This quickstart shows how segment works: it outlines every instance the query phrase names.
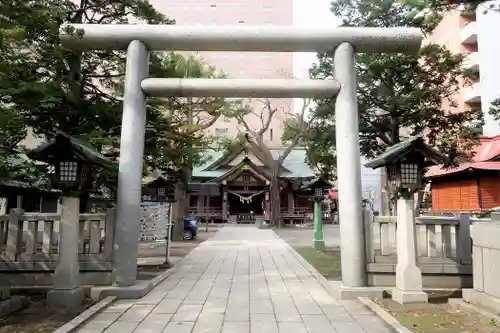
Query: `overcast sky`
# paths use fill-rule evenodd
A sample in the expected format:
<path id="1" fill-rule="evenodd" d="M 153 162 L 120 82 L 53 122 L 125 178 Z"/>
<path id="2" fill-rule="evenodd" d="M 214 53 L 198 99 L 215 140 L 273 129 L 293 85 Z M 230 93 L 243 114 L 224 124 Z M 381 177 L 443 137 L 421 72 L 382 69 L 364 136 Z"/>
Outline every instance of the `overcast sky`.
<path id="1" fill-rule="evenodd" d="M 318 27 L 337 26 L 340 22 L 330 11 L 330 6 L 331 0 L 294 0 L 294 25 L 308 27 Z M 309 69 L 316 60 L 316 53 L 294 53 L 294 76 L 297 78 L 309 78 Z M 294 103 L 294 110 L 299 113 L 304 102 L 301 99 L 296 99 Z"/>
<path id="2" fill-rule="evenodd" d="M 294 25 L 301 26 L 318 27 L 337 26 L 340 22 L 330 11 L 330 6 L 331 0 L 294 0 Z M 298 53 L 294 55 L 294 67 L 295 76 L 299 78 L 304 78 L 308 77 L 308 71 L 312 64 L 316 59 L 316 53 Z"/>

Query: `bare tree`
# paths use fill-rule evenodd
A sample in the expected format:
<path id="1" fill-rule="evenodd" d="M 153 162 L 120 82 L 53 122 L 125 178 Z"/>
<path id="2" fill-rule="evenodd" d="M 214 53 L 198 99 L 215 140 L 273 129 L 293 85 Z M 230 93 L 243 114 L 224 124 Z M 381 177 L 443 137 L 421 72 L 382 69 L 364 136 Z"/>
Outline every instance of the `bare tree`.
<path id="1" fill-rule="evenodd" d="M 363 197 L 365 201 L 369 206 L 369 207 L 373 212 L 375 203 L 379 198 L 379 194 L 378 194 L 376 189 L 374 188 L 368 188 L 363 190 Z"/>
<path id="2" fill-rule="evenodd" d="M 246 108 L 244 112 L 239 112 L 235 117 L 239 124 L 242 125 L 247 134 L 251 144 L 255 145 L 261 154 L 263 161 L 270 170 L 270 204 L 271 202 L 270 217 L 277 227 L 281 227 L 280 210 L 281 210 L 280 201 L 281 183 L 280 179 L 283 163 L 294 148 L 298 145 L 307 126 L 306 117 L 306 113 L 311 102 L 311 99 L 305 99 L 299 112 L 294 112 L 291 107 L 286 114 L 286 120 L 291 121 L 294 125 L 294 132 L 293 136 L 288 138 L 285 149 L 278 156 L 274 156 L 268 146 L 264 141 L 264 134 L 268 131 L 274 117 L 278 116 L 278 109 L 273 107 L 271 99 L 259 100 L 263 106 L 262 108 Z M 261 122 L 261 128 L 257 130 L 250 128 L 248 120 L 248 116 L 254 116 L 259 118 Z M 285 125 L 288 126 L 288 121 Z"/>

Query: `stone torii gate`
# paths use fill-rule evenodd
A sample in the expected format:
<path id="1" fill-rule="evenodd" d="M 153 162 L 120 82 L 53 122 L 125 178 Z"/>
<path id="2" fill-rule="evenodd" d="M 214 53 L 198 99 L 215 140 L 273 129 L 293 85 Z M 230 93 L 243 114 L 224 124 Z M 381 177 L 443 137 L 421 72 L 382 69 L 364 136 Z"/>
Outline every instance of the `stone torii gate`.
<path id="1" fill-rule="evenodd" d="M 138 249 L 137 244 L 139 232 L 141 191 L 146 115 L 146 96 L 166 96 L 189 97 L 207 96 L 228 97 L 322 98 L 336 94 L 335 116 L 336 128 L 337 164 L 342 270 L 342 288 L 353 289 L 366 286 L 366 268 L 363 226 L 358 114 L 355 66 L 355 53 L 416 53 L 420 48 L 423 35 L 419 29 L 407 28 L 352 28 L 348 27 L 310 28 L 287 26 L 187 26 L 138 24 L 134 25 L 107 24 L 102 25 L 71 24 L 61 27 L 61 41 L 66 47 L 83 51 L 98 49 L 113 50 L 126 49 L 127 53 L 118 181 L 114 261 L 114 284 L 119 287 L 138 288 L 136 278 Z M 334 52 L 335 80 L 231 79 L 194 79 L 148 78 L 149 51 L 243 51 L 266 52 Z"/>

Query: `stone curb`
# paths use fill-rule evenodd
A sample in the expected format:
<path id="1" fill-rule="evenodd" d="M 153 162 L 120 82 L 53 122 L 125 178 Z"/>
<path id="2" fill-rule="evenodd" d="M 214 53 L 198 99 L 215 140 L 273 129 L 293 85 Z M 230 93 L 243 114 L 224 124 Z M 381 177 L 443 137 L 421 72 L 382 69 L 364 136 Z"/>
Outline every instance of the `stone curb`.
<path id="1" fill-rule="evenodd" d="M 388 325 L 398 333 L 413 333 L 405 327 L 395 318 L 374 302 L 368 298 L 364 297 L 358 297 L 358 300 L 365 305 L 372 311 L 382 319 Z M 328 280 L 322 275 L 308 262 L 292 247 L 288 243 L 284 242 L 291 250 L 296 259 L 310 272 L 329 294 L 335 298 L 336 291 L 330 284 Z"/>
<path id="2" fill-rule="evenodd" d="M 359 297 L 358 300 L 365 305 L 372 311 L 389 325 L 393 329 L 398 333 L 411 333 L 413 332 L 401 324 L 398 320 L 391 315 L 384 309 L 370 299 L 365 297 Z"/>
<path id="3" fill-rule="evenodd" d="M 500 316 L 481 308 L 474 305 L 466 302 L 462 299 L 456 298 L 449 298 L 448 303 L 452 308 L 457 309 L 465 309 L 469 311 L 478 313 L 484 317 L 493 319 L 497 322 L 500 322 Z"/>
<path id="4" fill-rule="evenodd" d="M 76 332 L 82 325 L 86 323 L 118 298 L 115 296 L 110 296 L 105 298 L 101 301 L 94 305 L 89 308 L 73 319 L 54 331 L 54 333 L 69 333 Z"/>

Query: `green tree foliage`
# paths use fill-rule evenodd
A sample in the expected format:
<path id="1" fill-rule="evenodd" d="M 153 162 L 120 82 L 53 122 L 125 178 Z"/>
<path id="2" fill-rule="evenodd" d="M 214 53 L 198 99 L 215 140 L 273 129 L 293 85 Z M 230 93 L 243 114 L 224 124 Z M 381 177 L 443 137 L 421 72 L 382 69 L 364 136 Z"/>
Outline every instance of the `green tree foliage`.
<path id="1" fill-rule="evenodd" d="M 125 53 L 121 51 L 95 51 L 82 53 L 66 49 L 59 44 L 59 26 L 65 23 L 82 23 L 103 24 L 110 23 L 133 24 L 132 20 L 156 24 L 171 24 L 175 23 L 153 8 L 147 0 L 122 0 L 118 1 L 80 0 L 76 3 L 70 0 L 13 0 L 0 2 L 0 119 L 2 128 L 3 140 L 12 148 L 25 136 L 26 127 L 32 127 L 36 134 L 49 137 L 57 130 L 85 139 L 98 149 L 111 156 L 118 156 L 122 111 L 121 97 L 124 75 Z M 151 98 L 148 102 L 148 111 L 145 153 L 146 171 L 158 168 L 163 170 L 182 169 L 189 162 L 197 163 L 197 156 L 193 146 L 203 146 L 208 140 L 202 136 L 202 130 L 214 122 L 230 105 L 222 99 L 209 98 L 199 99 Z M 215 69 L 205 66 L 200 58 L 186 58 L 176 54 L 155 52 L 151 54 L 150 77 L 207 77 L 222 76 Z M 116 177 L 116 172 L 109 172 L 111 178 Z"/>
<path id="2" fill-rule="evenodd" d="M 463 9 L 467 9 L 471 11 L 475 11 L 477 7 L 486 2 L 485 0 L 398 0 L 402 4 L 411 7 L 411 11 L 407 14 L 408 18 L 423 25 L 424 29 L 427 31 L 432 31 L 437 25 L 441 19 L 444 11 L 455 9 L 461 6 Z"/>
<path id="3" fill-rule="evenodd" d="M 386 147 L 398 143 L 403 136 L 416 135 L 425 135 L 429 142 L 457 161 L 469 158 L 469 150 L 477 143 L 478 133 L 477 129 L 482 123 L 481 113 L 477 110 L 452 113 L 444 111 L 443 104 L 454 106 L 453 98 L 466 78 L 461 69 L 462 56 L 452 54 L 441 46 L 429 44 L 423 47 L 419 55 L 393 54 L 357 54 L 358 105 L 360 114 L 360 140 L 361 152 L 365 157 L 370 158 L 384 151 Z M 344 25 L 389 27 L 414 25 L 414 21 L 406 15 L 414 8 L 389 0 L 337 0 L 332 3 L 332 13 L 344 17 Z M 319 100 L 306 136 L 308 144 L 308 156 L 312 164 L 332 167 L 335 143 L 334 97 Z M 311 77 L 318 79 L 332 79 L 333 68 L 331 54 L 319 54 L 317 63 L 311 70 Z"/>
<path id="4" fill-rule="evenodd" d="M 489 113 L 496 121 L 500 121 L 500 98 L 497 98 L 492 102 L 490 106 Z"/>

